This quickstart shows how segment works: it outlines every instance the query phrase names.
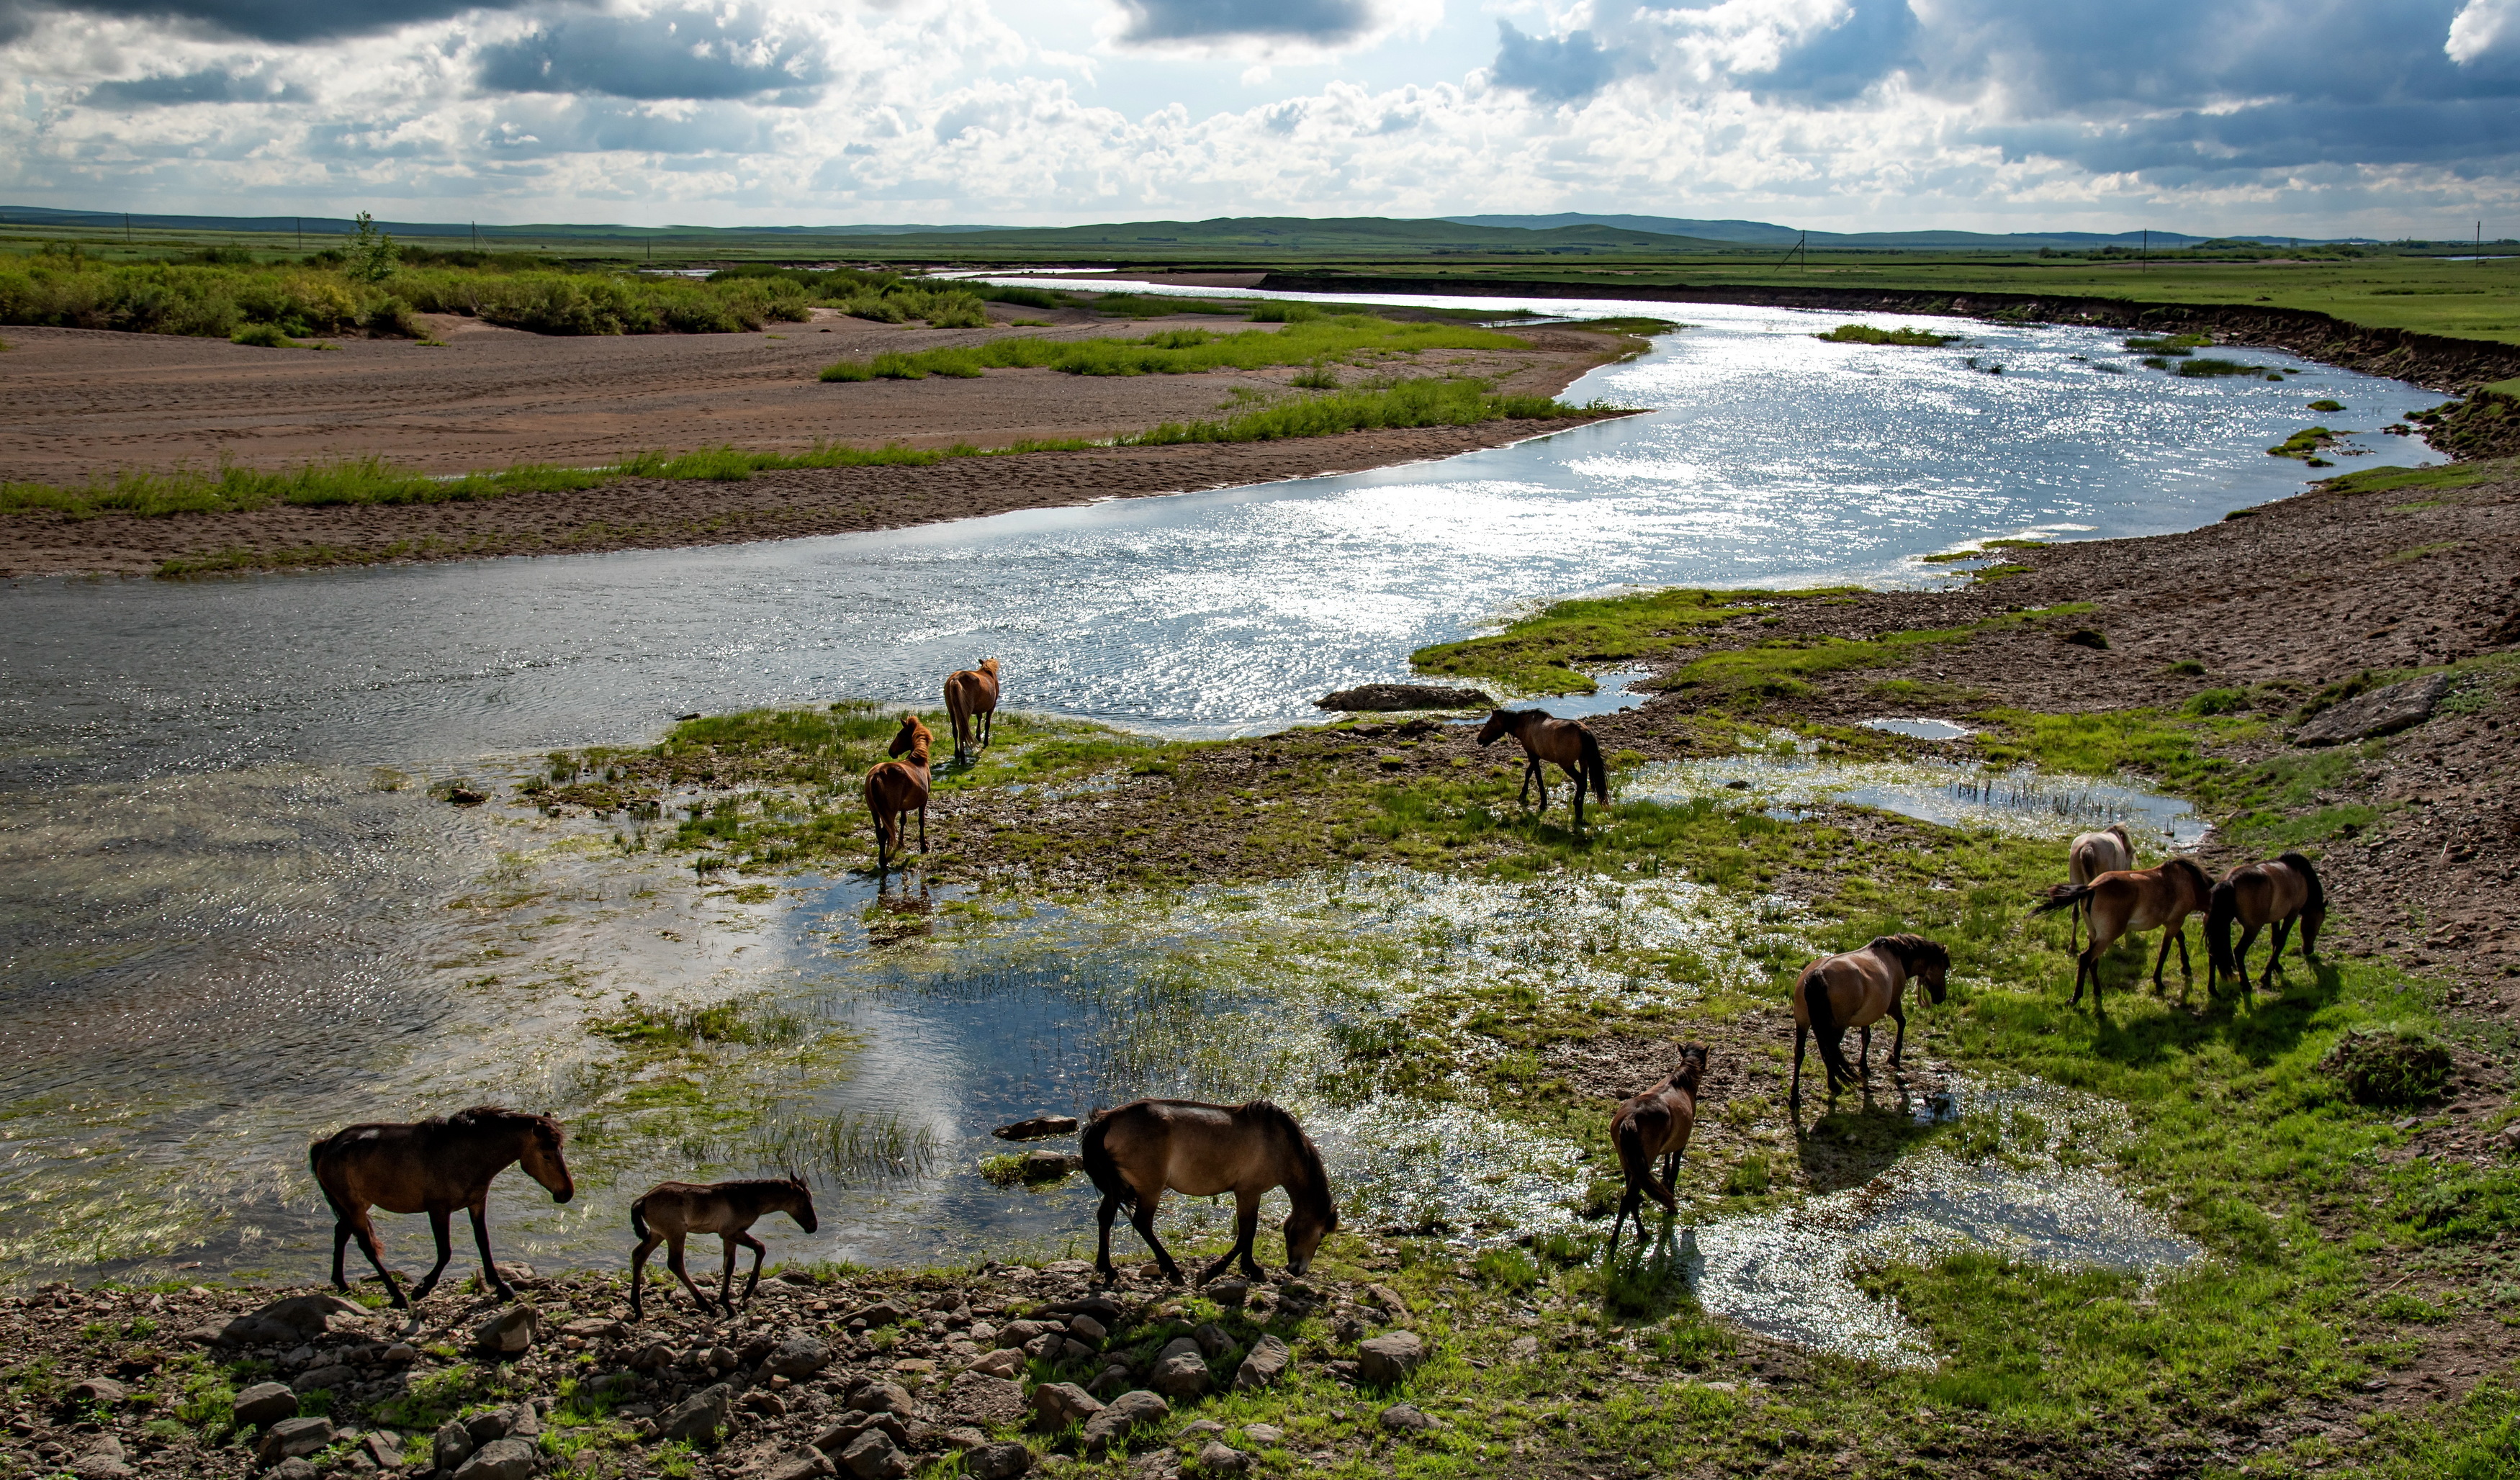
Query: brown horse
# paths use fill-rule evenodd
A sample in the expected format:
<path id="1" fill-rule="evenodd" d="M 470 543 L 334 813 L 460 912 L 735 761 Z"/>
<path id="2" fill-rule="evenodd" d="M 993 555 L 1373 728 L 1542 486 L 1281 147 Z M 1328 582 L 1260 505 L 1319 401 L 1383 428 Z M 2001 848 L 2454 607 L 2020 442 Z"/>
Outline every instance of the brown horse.
<path id="1" fill-rule="evenodd" d="M 1099 1212 L 1098 1269 L 1106 1283 L 1114 1277 L 1109 1245 L 1114 1215 L 1124 1204 L 1132 1207 L 1131 1222 L 1153 1253 L 1166 1279 L 1179 1283 L 1182 1272 L 1155 1234 L 1154 1221 L 1160 1197 L 1168 1189 L 1203 1197 L 1233 1191 L 1238 1203 L 1237 1243 L 1199 1278 L 1204 1284 L 1239 1258 L 1243 1272 L 1255 1280 L 1265 1277 L 1252 1252 L 1262 1198 L 1270 1188 L 1284 1187 L 1292 1208 L 1283 1226 L 1290 1275 L 1302 1275 L 1325 1237 L 1337 1228 L 1338 1217 L 1320 1153 L 1291 1115 L 1264 1099 L 1234 1106 L 1172 1099 L 1140 1099 L 1111 1110 L 1095 1109 L 1080 1141 L 1084 1170 L 1103 1196 Z"/>
<path id="2" fill-rule="evenodd" d="M 729 1293 L 739 1245 L 751 1249 L 754 1260 L 743 1296 L 748 1304 L 757 1286 L 767 1246 L 747 1232 L 754 1223 L 771 1212 L 786 1212 L 806 1233 L 817 1232 L 818 1222 L 809 1188 L 799 1179 L 730 1181 L 706 1186 L 667 1181 L 650 1189 L 631 1206 L 631 1224 L 640 1240 L 634 1251 L 631 1283 L 633 1319 L 643 1318 L 644 1266 L 658 1243 L 668 1244 L 668 1266 L 705 1315 L 711 1307 L 708 1299 L 693 1281 L 684 1263 L 685 1240 L 690 1233 L 717 1233 L 723 1242 L 724 1264 L 719 1302 L 730 1318 L 736 1309 Z"/>
<path id="3" fill-rule="evenodd" d="M 1904 988 L 1912 976 L 1919 979 L 1933 1004 L 1945 1002 L 1950 957 L 1944 946 L 1919 936 L 1905 933 L 1876 938 L 1860 950 L 1818 959 L 1803 968 L 1791 997 L 1796 1028 L 1795 1054 L 1789 1099 L 1797 1104 L 1807 1039 L 1816 1039 L 1832 1095 L 1842 1083 L 1868 1082 L 1870 1025 L 1886 1014 L 1896 1022 L 1898 1031 L 1889 1059 L 1894 1068 L 1902 1062 L 1905 1025 Z M 1861 1073 L 1845 1064 L 1840 1038 L 1848 1026 L 1862 1030 Z"/>
<path id="4" fill-rule="evenodd" d="M 379 1241 L 368 1212 L 371 1205 L 395 1213 L 427 1212 L 435 1240 L 438 1259 L 410 1299 L 424 1298 L 433 1289 L 451 1257 L 450 1215 L 457 1208 L 468 1208 L 487 1281 L 503 1300 L 515 1295 L 494 1262 L 486 1233 L 485 1210 L 489 1184 L 507 1166 L 518 1162 L 562 1204 L 573 1197 L 573 1184 L 562 1155 L 563 1128 L 552 1117 L 490 1106 L 478 1106 L 448 1117 L 434 1117 L 416 1123 L 371 1123 L 350 1126 L 310 1146 L 309 1166 L 336 1217 L 332 1281 L 344 1291 L 343 1247 L 352 1234 L 382 1279 L 394 1307 L 409 1305 L 382 1265 Z"/>
<path id="5" fill-rule="evenodd" d="M 2183 983 L 2193 981 L 2189 956 L 2182 929 L 2187 916 L 2207 909 L 2212 883 L 2194 860 L 2177 856 L 2149 870 L 2123 870 L 2104 874 L 2085 884 L 2052 888 L 2048 898 L 2034 907 L 2035 914 L 2089 905 L 2091 937 L 2078 959 L 2076 988 L 2070 1005 L 2079 1005 L 2087 976 L 2092 988 L 2095 1013 L 2100 1008 L 2100 957 L 2123 934 L 2167 927 L 2152 976 L 2156 992 L 2163 990 L 2163 974 L 2173 940 L 2182 956 Z"/>
<path id="6" fill-rule="evenodd" d="M 1641 1242 L 1647 1238 L 1641 1207 L 1642 1196 L 1651 1195 L 1670 1216 L 1677 1216 L 1676 1184 L 1678 1168 L 1695 1122 L 1697 1095 L 1708 1057 L 1705 1047 L 1692 1045 L 1680 1050 L 1678 1066 L 1662 1081 L 1620 1103 L 1611 1115 L 1611 1136 L 1626 1180 L 1626 1190 L 1612 1229 L 1604 1267 L 1615 1258 L 1618 1236 L 1627 1218 L 1635 1217 Z M 1663 1161 L 1660 1177 L 1656 1178 L 1654 1160 L 1658 1155 Z"/>
<path id="7" fill-rule="evenodd" d="M 999 661 L 990 657 L 974 669 L 955 672 L 944 681 L 943 695 L 955 740 L 955 757 L 959 762 L 987 744 L 993 737 L 993 722 L 1000 695 Z"/>
<path id="8" fill-rule="evenodd" d="M 930 792 L 929 755 L 932 735 L 913 714 L 904 714 L 901 725 L 889 747 L 889 755 L 899 758 L 876 764 L 866 775 L 864 792 L 878 839 L 879 870 L 889 867 L 889 853 L 903 845 L 900 816 L 916 810 L 919 820 L 921 853 L 925 853 L 924 816 Z"/>
<path id="9" fill-rule="evenodd" d="M 2210 892 L 2204 928 L 2209 954 L 2209 993 L 2224 974 L 2237 977 L 2245 992 L 2250 988 L 2245 960 L 2262 926 L 2273 925 L 2272 945 L 2262 983 L 2272 989 L 2292 923 L 2298 919 L 2301 929 L 2301 956 L 2307 964 L 2315 959 L 2317 938 L 2323 924 L 2326 908 L 2323 886 L 2311 861 L 2298 852 L 2284 852 L 2276 860 L 2233 868 Z M 2245 927 L 2236 954 L 2229 944 L 2230 927 L 2235 919 Z"/>
<path id="10" fill-rule="evenodd" d="M 2103 873 L 2131 870 L 2135 867 L 2136 856 L 2133 842 L 2124 823 L 2113 823 L 2104 829 L 2077 835 L 2069 846 L 2068 865 L 2069 886 L 2086 884 Z M 2078 905 L 2069 917 L 2069 950 L 2079 950 L 2079 926 L 2088 905 Z"/>
<path id="11" fill-rule="evenodd" d="M 1541 710 L 1512 711 L 1499 708 L 1491 712 L 1477 739 L 1482 747 L 1509 734 L 1519 741 L 1527 757 L 1522 783 L 1517 794 L 1518 805 L 1526 799 L 1534 782 L 1538 782 L 1541 813 L 1546 814 L 1550 788 L 1542 763 L 1556 763 L 1574 782 L 1572 808 L 1574 826 L 1582 827 L 1585 786 L 1591 785 L 1600 804 L 1608 804 L 1606 772 L 1598 741 L 1589 729 L 1578 721 L 1553 718 Z"/>

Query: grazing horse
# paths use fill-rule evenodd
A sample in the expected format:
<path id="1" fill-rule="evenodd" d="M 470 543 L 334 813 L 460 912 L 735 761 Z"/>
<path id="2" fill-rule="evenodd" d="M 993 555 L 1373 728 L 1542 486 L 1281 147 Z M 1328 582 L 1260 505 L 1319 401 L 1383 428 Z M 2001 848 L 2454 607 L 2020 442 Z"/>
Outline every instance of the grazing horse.
<path id="1" fill-rule="evenodd" d="M 798 1178 L 732 1181 L 709 1185 L 667 1182 L 652 1188 L 631 1206 L 631 1225 L 640 1241 L 634 1251 L 631 1283 L 633 1319 L 641 1319 L 645 1264 L 658 1243 L 668 1244 L 668 1266 L 705 1315 L 711 1307 L 708 1299 L 690 1278 L 684 1263 L 685 1240 L 689 1234 L 716 1233 L 722 1240 L 725 1261 L 718 1303 L 731 1318 L 735 1308 L 729 1293 L 739 1245 L 751 1249 L 754 1263 L 743 1294 L 747 1304 L 756 1289 L 767 1246 L 747 1232 L 754 1223 L 771 1212 L 786 1212 L 806 1233 L 817 1232 L 818 1222 L 809 1188 Z"/>
<path id="2" fill-rule="evenodd" d="M 410 1305 L 382 1262 L 381 1249 L 368 1210 L 372 1205 L 395 1213 L 427 1212 L 436 1242 L 437 1262 L 410 1298 L 423 1299 L 432 1290 L 451 1258 L 450 1214 L 457 1208 L 468 1208 L 487 1281 L 503 1300 L 515 1294 L 493 1261 L 484 1213 L 490 1183 L 507 1166 L 518 1162 L 562 1204 L 573 1197 L 573 1183 L 562 1156 L 563 1127 L 552 1117 L 491 1106 L 478 1106 L 448 1117 L 434 1117 L 415 1123 L 372 1123 L 349 1126 L 310 1145 L 309 1166 L 336 1217 L 332 1278 L 337 1288 L 348 1289 L 343 1271 L 344 1244 L 354 1233 L 396 1308 Z"/>
<path id="3" fill-rule="evenodd" d="M 2034 914 L 2073 908 L 2089 901 L 2091 938 L 2079 957 L 2075 992 L 2070 1005 L 2078 1005 L 2087 976 L 2092 988 L 2095 1013 L 2099 1010 L 2101 989 L 2099 964 L 2101 956 L 2122 934 L 2167 927 L 2152 976 L 2156 992 L 2163 990 L 2163 974 L 2172 941 L 2176 941 L 2182 958 L 2183 982 L 2193 981 L 2183 931 L 2186 916 L 2207 910 L 2212 883 L 2192 858 L 2175 857 L 2149 870 L 2108 872 L 2082 885 L 2052 888 L 2048 898 L 2034 907 Z"/>
<path id="4" fill-rule="evenodd" d="M 1842 1083 L 1868 1082 L 1870 1025 L 1886 1014 L 1898 1024 L 1889 1062 L 1900 1066 L 1904 1047 L 1906 983 L 1917 977 L 1934 1005 L 1945 1002 L 1950 959 L 1945 947 L 1915 934 L 1879 936 L 1861 949 L 1813 961 L 1801 971 L 1791 998 L 1796 1027 L 1795 1058 L 1788 1099 L 1797 1104 L 1807 1038 L 1816 1040 L 1832 1095 Z M 1840 1037 L 1848 1026 L 1862 1030 L 1861 1074 L 1844 1061 Z"/>
<path id="5" fill-rule="evenodd" d="M 2136 857 L 2133 843 L 2124 823 L 2113 823 L 2103 830 L 2080 834 L 2071 841 L 2068 858 L 2069 887 L 2088 883 L 2101 874 L 2134 869 Z M 2079 926 L 2088 905 L 2077 905 L 2069 917 L 2069 950 L 2079 950 Z"/>
<path id="6" fill-rule="evenodd" d="M 2275 860 L 2234 868 L 2211 890 L 2204 928 L 2209 954 L 2209 994 L 2222 975 L 2233 975 L 2248 990 L 2246 959 L 2261 927 L 2273 925 L 2272 945 L 2262 982 L 2271 989 L 2293 922 L 2298 919 L 2301 929 L 2301 956 L 2306 963 L 2314 959 L 2326 909 L 2323 886 L 2310 860 L 2298 852 L 2285 852 Z M 2229 931 L 2235 919 L 2245 927 L 2236 953 L 2230 948 Z"/>
<path id="7" fill-rule="evenodd" d="M 1338 1226 L 1337 1213 L 1319 1152 L 1291 1115 L 1264 1099 L 1232 1106 L 1150 1098 L 1106 1110 L 1095 1109 L 1081 1139 L 1082 1166 L 1102 1194 L 1098 1269 L 1106 1284 L 1114 1276 L 1109 1250 L 1114 1214 L 1124 1205 L 1132 1207 L 1131 1222 L 1154 1255 L 1166 1279 L 1179 1283 L 1182 1273 L 1154 1231 L 1158 1199 L 1168 1189 L 1202 1197 L 1233 1191 L 1238 1203 L 1237 1243 L 1199 1277 L 1202 1284 L 1239 1258 L 1243 1272 L 1254 1280 L 1265 1277 L 1252 1252 L 1262 1198 L 1272 1188 L 1284 1187 L 1292 1207 L 1283 1227 L 1290 1274 L 1299 1276 L 1308 1268 L 1323 1239 Z"/>
<path id="8" fill-rule="evenodd" d="M 1672 1216 L 1676 1216 L 1676 1175 L 1694 1124 L 1698 1091 L 1708 1057 L 1706 1048 L 1692 1044 L 1680 1050 L 1678 1066 L 1664 1080 L 1621 1102 L 1611 1114 L 1611 1136 L 1626 1180 L 1626 1190 L 1611 1231 L 1605 1267 L 1614 1259 L 1619 1233 L 1627 1218 L 1636 1218 L 1641 1244 L 1647 1238 L 1641 1207 L 1642 1197 L 1649 1194 Z M 1664 1163 L 1657 1179 L 1654 1161 L 1658 1155 Z"/>
<path id="9" fill-rule="evenodd" d="M 1545 814 L 1549 799 L 1549 785 L 1542 763 L 1551 761 L 1564 770 L 1574 783 L 1572 809 L 1574 826 L 1582 827 L 1585 786 L 1591 785 L 1600 804 L 1608 804 L 1606 772 L 1598 741 L 1589 729 L 1578 721 L 1553 718 L 1541 710 L 1492 710 L 1477 739 L 1482 747 L 1508 734 L 1522 744 L 1526 757 L 1522 785 L 1517 792 L 1518 804 L 1526 798 L 1535 781 L 1540 790 L 1540 811 Z"/>
<path id="10" fill-rule="evenodd" d="M 960 762 L 990 742 L 1000 692 L 999 661 L 990 657 L 971 670 L 954 672 L 944 681 L 943 697 L 955 739 L 955 758 Z"/>
<path id="11" fill-rule="evenodd" d="M 903 845 L 900 817 L 915 810 L 919 816 L 920 851 L 925 853 L 924 816 L 930 792 L 929 755 L 932 735 L 913 714 L 904 714 L 901 725 L 889 747 L 889 755 L 899 758 L 876 764 L 866 775 L 864 792 L 878 839 L 878 871 L 888 867 L 889 853 Z"/>

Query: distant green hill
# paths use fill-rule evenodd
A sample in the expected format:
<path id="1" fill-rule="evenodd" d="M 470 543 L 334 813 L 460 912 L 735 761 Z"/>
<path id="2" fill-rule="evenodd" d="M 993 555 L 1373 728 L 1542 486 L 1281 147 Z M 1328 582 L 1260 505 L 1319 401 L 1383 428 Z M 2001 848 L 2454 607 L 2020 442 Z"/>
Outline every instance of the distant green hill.
<path id="1" fill-rule="evenodd" d="M 1570 213 L 1543 215 L 1463 215 L 1444 218 L 1464 225 L 1548 232 L 1582 225 L 1751 245 L 1788 247 L 1805 236 L 1797 229 L 1771 223 L 1741 220 L 1704 220 L 1629 215 Z M 1815 231 L 1807 233 L 1810 246 L 1845 248 L 2019 250 L 2046 247 L 2080 250 L 2111 246 L 2137 247 L 2148 240 L 2142 231 L 2118 233 L 2042 232 L 1998 235 L 1957 231 L 1921 231 L 1850 234 Z M 2149 246 L 2170 249 L 2202 244 L 2206 238 L 2157 230 L 2149 233 Z"/>

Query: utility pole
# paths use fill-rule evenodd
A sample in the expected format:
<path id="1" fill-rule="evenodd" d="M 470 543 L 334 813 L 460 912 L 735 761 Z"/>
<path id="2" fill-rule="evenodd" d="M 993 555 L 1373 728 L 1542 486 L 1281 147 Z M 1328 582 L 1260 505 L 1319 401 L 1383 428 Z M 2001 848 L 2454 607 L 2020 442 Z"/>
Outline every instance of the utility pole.
<path id="1" fill-rule="evenodd" d="M 130 246 L 132 242 L 131 224 L 129 212 L 125 212 L 124 217 L 126 232 L 126 246 Z"/>
<path id="2" fill-rule="evenodd" d="M 292 218 L 296 247 L 297 250 L 302 251 L 303 247 L 302 232 L 302 216 Z"/>
<path id="3" fill-rule="evenodd" d="M 2139 271 L 2148 272 L 2148 229 L 2143 229 L 2142 244 L 2139 253 Z"/>

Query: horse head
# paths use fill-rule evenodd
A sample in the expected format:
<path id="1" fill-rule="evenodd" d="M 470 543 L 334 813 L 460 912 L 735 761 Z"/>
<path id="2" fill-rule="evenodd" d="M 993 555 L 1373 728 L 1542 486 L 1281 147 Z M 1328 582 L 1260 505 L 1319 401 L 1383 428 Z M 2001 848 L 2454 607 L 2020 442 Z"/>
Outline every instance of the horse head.
<path id="1" fill-rule="evenodd" d="M 1517 716 L 1506 709 L 1498 708 L 1492 710 L 1477 738 L 1478 743 L 1483 746 L 1490 744 L 1502 737 L 1515 732 Z"/>
<path id="2" fill-rule="evenodd" d="M 1708 1052 L 1702 1045 L 1688 1045 L 1680 1050 L 1678 1063 L 1669 1077 L 1669 1082 L 1676 1087 L 1695 1096 L 1707 1065 Z"/>
<path id="3" fill-rule="evenodd" d="M 1304 1275 L 1326 1237 L 1336 1230 L 1339 1220 L 1327 1172 L 1317 1147 L 1288 1116 L 1284 1124 L 1294 1131 L 1295 1167 L 1303 1175 L 1301 1188 L 1291 1176 L 1285 1186 L 1291 1209 L 1282 1229 L 1286 1243 L 1290 1276 Z"/>
<path id="4" fill-rule="evenodd" d="M 791 1176 L 784 1180 L 785 1187 L 789 1189 L 790 1197 L 783 1207 L 806 1233 L 817 1233 L 819 1225 L 810 1188 L 801 1178 Z"/>
<path id="5" fill-rule="evenodd" d="M 518 1117 L 526 1123 L 524 1136 L 520 1144 L 520 1162 L 527 1174 L 550 1191 L 557 1203 L 568 1203 L 574 1195 L 573 1180 L 562 1155 L 564 1129 L 557 1119 L 542 1114 Z"/>
<path id="6" fill-rule="evenodd" d="M 897 758 L 909 752 L 915 762 L 923 764 L 931 748 L 932 735 L 914 714 L 904 713 L 901 725 L 888 748 L 888 755 Z"/>
<path id="7" fill-rule="evenodd" d="M 976 671 L 984 673 L 994 681 L 999 675 L 1000 661 L 993 656 L 982 661 L 977 667 Z"/>
<path id="8" fill-rule="evenodd" d="M 1897 956 L 1906 971 L 1919 980 L 1931 1002 L 1939 1006 L 1945 1002 L 1951 958 L 1946 948 L 1936 942 L 1914 934 L 1902 934 L 1883 938 Z"/>

